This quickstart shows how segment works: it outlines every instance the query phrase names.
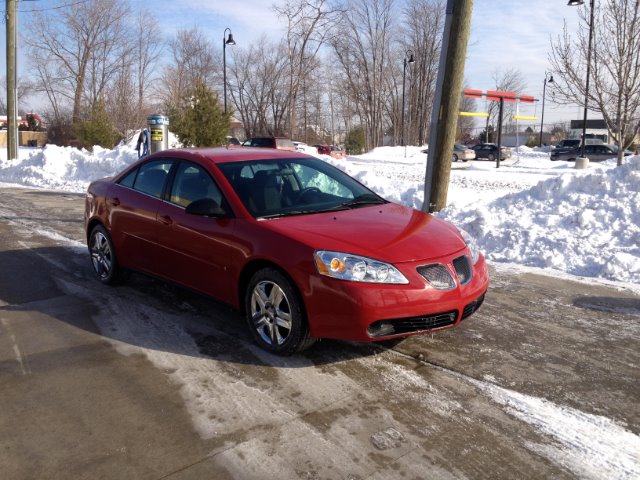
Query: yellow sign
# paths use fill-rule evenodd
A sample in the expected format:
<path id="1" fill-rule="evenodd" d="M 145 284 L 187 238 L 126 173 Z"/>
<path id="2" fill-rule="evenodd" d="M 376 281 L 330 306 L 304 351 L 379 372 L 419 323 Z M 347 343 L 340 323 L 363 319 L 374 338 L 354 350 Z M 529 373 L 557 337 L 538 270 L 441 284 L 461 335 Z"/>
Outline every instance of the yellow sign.
<path id="1" fill-rule="evenodd" d="M 487 117 L 488 115 L 488 113 L 484 112 L 459 112 L 459 115 L 462 116 L 468 116 Z"/>
<path id="2" fill-rule="evenodd" d="M 163 133 L 161 129 L 152 129 L 151 132 L 151 141 L 157 141 L 162 142 L 163 140 Z"/>
<path id="3" fill-rule="evenodd" d="M 512 118 L 516 120 L 525 120 L 534 121 L 538 120 L 538 118 L 534 116 L 529 116 L 513 115 Z"/>

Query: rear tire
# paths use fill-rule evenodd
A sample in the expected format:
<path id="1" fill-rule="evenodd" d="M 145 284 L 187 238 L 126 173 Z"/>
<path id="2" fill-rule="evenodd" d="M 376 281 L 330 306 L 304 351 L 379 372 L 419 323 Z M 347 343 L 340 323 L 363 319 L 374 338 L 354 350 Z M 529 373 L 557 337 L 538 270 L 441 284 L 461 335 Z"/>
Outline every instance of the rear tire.
<path id="1" fill-rule="evenodd" d="M 487 159 L 490 161 L 494 161 L 495 159 L 495 158 L 494 154 L 489 153 Z"/>
<path id="2" fill-rule="evenodd" d="M 124 278 L 123 272 L 118 263 L 116 253 L 111 238 L 105 227 L 101 225 L 97 225 L 91 232 L 89 239 L 89 249 L 91 262 L 94 274 L 99 281 L 108 285 L 115 285 L 122 282 Z"/>
<path id="3" fill-rule="evenodd" d="M 300 352 L 310 347 L 316 341 L 310 334 L 304 309 L 298 294 L 289 280 L 278 270 L 271 268 L 265 268 L 255 273 L 249 282 L 245 295 L 245 309 L 247 322 L 254 339 L 262 348 L 271 353 L 285 356 Z"/>
<path id="4" fill-rule="evenodd" d="M 453 154 L 453 160 L 454 162 L 458 162 L 458 158 L 457 154 Z"/>

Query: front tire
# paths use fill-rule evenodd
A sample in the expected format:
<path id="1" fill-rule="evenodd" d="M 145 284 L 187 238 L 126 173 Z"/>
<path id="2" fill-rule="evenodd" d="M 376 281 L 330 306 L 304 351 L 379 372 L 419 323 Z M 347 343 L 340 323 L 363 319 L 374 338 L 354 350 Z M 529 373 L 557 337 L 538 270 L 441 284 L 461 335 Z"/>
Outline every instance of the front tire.
<path id="1" fill-rule="evenodd" d="M 488 159 L 489 161 L 493 161 L 495 160 L 495 156 L 492 154 L 488 154 L 487 160 Z"/>
<path id="2" fill-rule="evenodd" d="M 99 281 L 108 285 L 114 285 L 120 283 L 123 278 L 123 271 L 119 266 L 113 244 L 109 234 L 103 225 L 97 225 L 91 232 L 89 239 L 89 249 L 91 262 L 94 273 Z"/>
<path id="3" fill-rule="evenodd" d="M 245 294 L 245 306 L 246 318 L 253 337 L 262 348 L 277 355 L 290 355 L 304 350 L 312 345 L 315 341 L 310 334 L 303 307 L 298 295 L 291 283 L 281 272 L 272 268 L 265 268 L 255 273 L 251 279 Z"/>

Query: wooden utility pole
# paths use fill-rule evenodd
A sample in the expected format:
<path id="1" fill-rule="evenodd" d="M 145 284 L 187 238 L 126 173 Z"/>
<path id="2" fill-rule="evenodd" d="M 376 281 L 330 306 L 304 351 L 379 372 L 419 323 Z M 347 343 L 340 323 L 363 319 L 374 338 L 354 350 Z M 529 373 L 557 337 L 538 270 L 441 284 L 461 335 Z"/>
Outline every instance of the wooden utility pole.
<path id="1" fill-rule="evenodd" d="M 423 211 L 428 212 L 438 211 L 446 206 L 452 154 L 454 145 L 463 83 L 465 60 L 473 7 L 473 0 L 447 0 L 445 25 L 439 67 L 430 131 L 429 150 L 426 171 Z"/>
<path id="2" fill-rule="evenodd" d="M 6 45 L 7 97 L 7 159 L 12 160 L 17 159 L 18 155 L 17 103 L 17 86 L 16 63 L 17 38 L 16 33 L 16 0 L 6 0 Z"/>

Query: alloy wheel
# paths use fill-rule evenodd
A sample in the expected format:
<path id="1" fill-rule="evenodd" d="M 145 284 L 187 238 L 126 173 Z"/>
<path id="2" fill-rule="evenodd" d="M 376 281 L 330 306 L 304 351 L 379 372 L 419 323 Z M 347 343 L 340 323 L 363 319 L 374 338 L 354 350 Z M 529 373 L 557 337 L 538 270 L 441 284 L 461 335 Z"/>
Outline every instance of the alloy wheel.
<path id="1" fill-rule="evenodd" d="M 90 252 L 92 264 L 96 275 L 102 280 L 107 279 L 111 273 L 113 262 L 113 257 L 109 241 L 103 233 L 97 230 L 93 235 L 92 239 Z"/>
<path id="2" fill-rule="evenodd" d="M 265 280 L 256 284 L 252 292 L 250 305 L 251 311 L 251 317 L 254 328 L 263 341 L 269 345 L 274 346 L 282 345 L 288 339 L 292 329 L 292 318 L 291 307 L 286 295 L 282 288 L 274 282 Z"/>

